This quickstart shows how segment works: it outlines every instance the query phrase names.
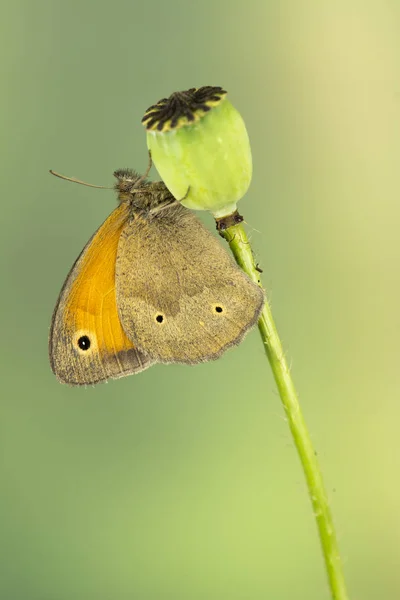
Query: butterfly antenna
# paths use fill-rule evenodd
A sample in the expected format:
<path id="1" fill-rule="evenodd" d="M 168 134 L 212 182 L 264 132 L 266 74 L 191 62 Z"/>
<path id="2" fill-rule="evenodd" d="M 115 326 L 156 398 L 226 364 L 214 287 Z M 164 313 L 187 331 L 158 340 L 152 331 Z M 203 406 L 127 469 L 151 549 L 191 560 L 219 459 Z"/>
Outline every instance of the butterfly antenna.
<path id="1" fill-rule="evenodd" d="M 147 177 L 151 169 L 152 165 L 151 151 L 149 149 L 148 153 L 149 157 L 149 160 L 147 168 L 145 172 L 135 183 L 134 188 L 140 187 L 141 183 L 143 183 Z"/>
<path id="2" fill-rule="evenodd" d="M 53 175 L 64 180 L 70 181 L 82 185 L 89 187 L 100 189 L 115 189 L 112 187 L 100 186 L 88 183 L 75 178 L 71 178 L 58 173 L 52 170 L 48 171 Z"/>

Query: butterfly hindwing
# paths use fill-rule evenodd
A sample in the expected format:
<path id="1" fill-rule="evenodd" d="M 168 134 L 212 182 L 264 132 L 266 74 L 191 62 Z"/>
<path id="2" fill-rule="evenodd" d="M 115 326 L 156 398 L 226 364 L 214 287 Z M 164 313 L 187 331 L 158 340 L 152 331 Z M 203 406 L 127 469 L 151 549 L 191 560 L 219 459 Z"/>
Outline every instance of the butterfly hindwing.
<path id="1" fill-rule="evenodd" d="M 156 361 L 163 362 L 195 363 L 218 358 L 227 348 L 240 342 L 248 330 L 256 323 L 264 302 L 264 295 L 261 289 L 241 271 L 218 241 L 189 210 L 176 203 L 153 215 L 137 216 L 123 230 L 119 241 L 116 268 L 117 303 L 121 322 L 126 333 L 142 350 Z"/>

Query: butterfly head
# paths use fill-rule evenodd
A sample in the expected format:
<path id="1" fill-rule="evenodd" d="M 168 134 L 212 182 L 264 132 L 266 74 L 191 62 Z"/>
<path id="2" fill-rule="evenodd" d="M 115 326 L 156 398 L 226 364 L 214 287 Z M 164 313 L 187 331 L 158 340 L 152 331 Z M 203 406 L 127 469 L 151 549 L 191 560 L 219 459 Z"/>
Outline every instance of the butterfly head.
<path id="1" fill-rule="evenodd" d="M 133 190 L 139 189 L 148 184 L 147 180 L 141 175 L 137 172 L 131 169 L 125 168 L 127 169 L 120 169 L 115 171 L 114 174 L 117 180 L 114 187 L 118 193 L 121 202 L 129 200 L 135 192 Z"/>
<path id="2" fill-rule="evenodd" d="M 147 214 L 158 208 L 162 204 L 174 202 L 173 198 L 163 182 L 150 182 L 146 179 L 146 175 L 142 175 L 131 169 L 119 169 L 113 173 L 117 180 L 114 187 L 118 194 L 118 199 L 120 203 L 129 203 L 134 211 L 142 211 Z"/>

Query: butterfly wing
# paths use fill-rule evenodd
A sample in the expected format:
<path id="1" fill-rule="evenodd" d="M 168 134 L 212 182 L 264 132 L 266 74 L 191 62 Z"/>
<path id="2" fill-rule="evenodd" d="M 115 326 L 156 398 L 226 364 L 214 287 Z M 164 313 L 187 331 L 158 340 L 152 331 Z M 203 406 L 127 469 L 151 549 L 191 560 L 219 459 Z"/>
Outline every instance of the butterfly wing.
<path id="1" fill-rule="evenodd" d="M 227 348 L 240 342 L 246 333 L 258 320 L 264 301 L 264 293 L 237 266 L 212 234 L 208 232 L 192 213 L 180 205 L 174 205 L 146 219 L 139 215 L 123 230 L 119 242 L 116 266 L 116 284 L 118 308 L 122 325 L 126 333 L 142 350 L 156 361 L 165 362 L 195 363 L 218 358 Z"/>
<path id="2" fill-rule="evenodd" d="M 129 207 L 125 204 L 121 204 L 111 214 L 90 240 L 72 268 L 64 284 L 54 311 L 50 333 L 49 348 L 50 361 L 53 372 L 61 382 L 73 385 L 92 384 L 112 378 L 117 378 L 144 370 L 154 362 L 140 352 L 128 338 L 120 324 L 116 303 L 115 280 L 115 265 L 119 238 L 129 218 Z"/>

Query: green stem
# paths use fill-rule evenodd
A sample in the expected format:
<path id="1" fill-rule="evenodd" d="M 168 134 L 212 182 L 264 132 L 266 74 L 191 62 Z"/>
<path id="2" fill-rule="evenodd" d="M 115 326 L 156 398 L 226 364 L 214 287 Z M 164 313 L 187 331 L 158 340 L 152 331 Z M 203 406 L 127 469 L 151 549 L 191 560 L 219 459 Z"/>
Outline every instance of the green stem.
<path id="1" fill-rule="evenodd" d="M 348 598 L 336 535 L 320 468 L 300 406 L 297 394 L 268 302 L 267 300 L 258 324 L 268 359 L 270 363 L 280 396 L 304 472 L 318 529 L 331 592 L 333 600 L 347 600 Z M 254 282 L 261 286 L 260 273 L 256 268 L 250 244 L 242 224 L 237 224 L 219 233 L 228 241 L 237 263 L 250 277 Z"/>

